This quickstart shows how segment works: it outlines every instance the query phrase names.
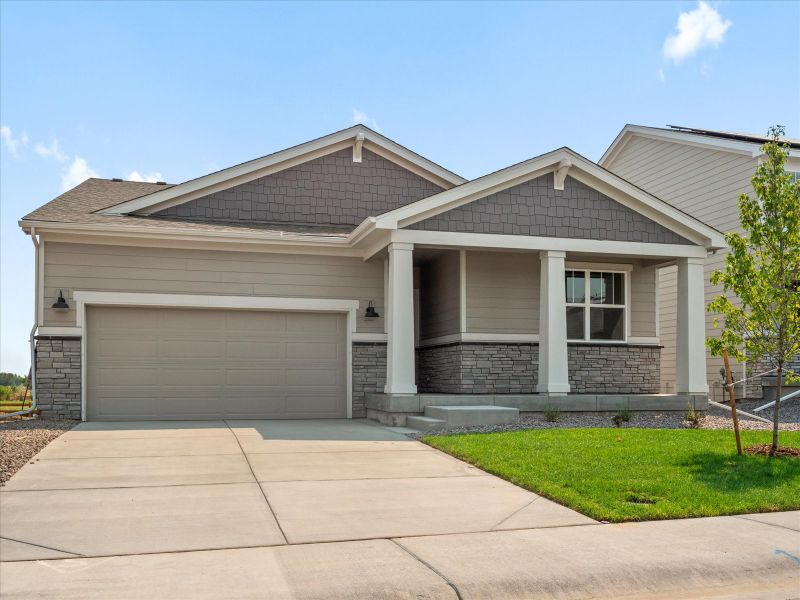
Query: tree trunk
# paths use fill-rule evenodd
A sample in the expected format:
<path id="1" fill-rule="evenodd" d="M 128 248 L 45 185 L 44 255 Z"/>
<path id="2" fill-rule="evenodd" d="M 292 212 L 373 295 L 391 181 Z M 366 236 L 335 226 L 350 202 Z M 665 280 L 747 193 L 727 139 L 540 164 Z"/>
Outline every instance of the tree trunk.
<path id="1" fill-rule="evenodd" d="M 774 456 L 778 448 L 779 415 L 781 397 L 782 393 L 783 363 L 779 361 L 777 371 L 777 378 L 776 397 L 774 406 L 773 417 L 772 443 L 769 455 Z"/>

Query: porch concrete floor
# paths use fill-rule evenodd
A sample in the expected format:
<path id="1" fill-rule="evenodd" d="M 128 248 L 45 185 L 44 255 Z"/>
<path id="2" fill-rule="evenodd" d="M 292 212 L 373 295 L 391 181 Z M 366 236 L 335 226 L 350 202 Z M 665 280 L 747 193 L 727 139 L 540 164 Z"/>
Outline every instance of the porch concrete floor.
<path id="1" fill-rule="evenodd" d="M 672 597 L 698 597 L 697 589 L 726 590 L 737 577 L 763 595 L 800 581 L 798 513 L 606 526 L 394 432 L 366 421 L 223 421 L 215 422 L 84 423 L 54 441 L 0 489 L 0 596 L 8 597 L 106 598 L 205 597 L 432 597 L 578 597 L 663 592 Z"/>

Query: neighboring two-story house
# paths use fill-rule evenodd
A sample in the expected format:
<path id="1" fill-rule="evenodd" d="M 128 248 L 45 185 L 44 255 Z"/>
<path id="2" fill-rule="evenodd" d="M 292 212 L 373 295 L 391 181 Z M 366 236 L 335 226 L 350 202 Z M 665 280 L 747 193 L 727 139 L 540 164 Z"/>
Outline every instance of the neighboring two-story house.
<path id="1" fill-rule="evenodd" d="M 741 193 L 754 194 L 751 179 L 762 156 L 761 147 L 767 138 L 762 136 L 670 126 L 666 128 L 626 125 L 599 161 L 600 165 L 694 217 L 724 232 L 740 229 L 738 199 Z M 664 392 L 674 391 L 676 379 L 676 342 L 677 302 L 676 267 L 670 266 L 658 270 L 659 339 L 663 347 L 661 355 L 661 385 Z M 710 274 L 724 267 L 725 250 L 711 252 L 705 264 L 707 302 L 720 293 L 722 288 L 709 284 Z M 720 370 L 723 360 L 709 355 L 707 362 L 708 380 L 712 396 L 719 400 L 722 394 Z M 769 385 L 772 379 L 752 380 L 748 385 L 737 387 L 737 396 L 762 398 L 762 384 Z M 790 150 L 786 170 L 800 174 L 800 140 L 788 139 Z M 712 315 L 706 314 L 706 330 L 708 336 L 716 335 Z M 744 378 L 747 365 L 736 365 L 736 379 Z"/>

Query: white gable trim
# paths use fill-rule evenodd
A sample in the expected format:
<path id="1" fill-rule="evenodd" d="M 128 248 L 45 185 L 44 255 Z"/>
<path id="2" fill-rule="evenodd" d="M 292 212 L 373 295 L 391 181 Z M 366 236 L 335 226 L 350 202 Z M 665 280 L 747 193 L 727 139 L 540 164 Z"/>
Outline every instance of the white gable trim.
<path id="1" fill-rule="evenodd" d="M 569 162 L 569 176 L 597 190 L 634 211 L 667 227 L 688 240 L 708 248 L 725 248 L 724 238 L 721 233 L 673 207 L 567 148 L 557 150 L 472 181 L 379 216 L 375 220 L 375 227 L 385 229 L 403 228 L 426 219 L 556 170 Z"/>
<path id="2" fill-rule="evenodd" d="M 135 213 L 145 215 L 265 176 L 358 144 L 383 157 L 446 189 L 464 183 L 464 179 L 453 173 L 362 125 L 361 124 L 285 150 L 188 181 L 181 184 L 103 209 L 98 213 L 114 215 Z"/>
<path id="3" fill-rule="evenodd" d="M 661 141 L 665 141 L 714 150 L 738 154 L 751 157 L 757 157 L 761 155 L 760 143 L 714 137 L 676 130 L 668 130 L 652 127 L 627 124 L 619 133 L 600 159 L 598 164 L 607 168 L 619 155 L 630 140 L 635 136 Z M 800 150 L 790 149 L 790 156 L 800 157 Z"/>

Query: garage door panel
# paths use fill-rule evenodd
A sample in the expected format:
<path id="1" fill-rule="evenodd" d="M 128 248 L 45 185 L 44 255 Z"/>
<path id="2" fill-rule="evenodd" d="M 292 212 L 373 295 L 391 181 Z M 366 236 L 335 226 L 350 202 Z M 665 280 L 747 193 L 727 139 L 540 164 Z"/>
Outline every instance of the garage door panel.
<path id="1" fill-rule="evenodd" d="M 300 418 L 346 417 L 346 317 L 342 314 L 112 307 L 89 307 L 87 314 L 87 416 L 91 419 L 119 420 L 134 419 Z"/>
<path id="2" fill-rule="evenodd" d="M 226 314 L 226 324 L 228 329 L 232 331 L 251 332 L 261 332 L 265 333 L 286 331 L 286 313 L 276 312 L 272 312 L 266 313 L 262 311 L 231 311 Z"/>
<path id="3" fill-rule="evenodd" d="M 282 359 L 285 355 L 285 346 L 284 342 L 274 341 L 263 341 L 250 340 L 246 341 L 237 341 L 227 342 L 226 347 L 226 356 L 230 359 L 239 359 L 250 360 L 256 357 L 259 359 Z"/>
<path id="4" fill-rule="evenodd" d="M 255 370 L 227 370 L 225 376 L 226 386 L 230 389 L 239 387 L 246 388 L 250 387 L 279 386 L 284 386 L 286 383 L 285 369 L 270 368 L 266 367 Z"/>
<path id="5" fill-rule="evenodd" d="M 160 352 L 160 356 L 169 359 L 174 358 L 182 360 L 189 360 L 197 358 L 208 358 L 221 359 L 225 358 L 225 343 L 222 341 L 211 341 L 204 338 L 200 338 L 196 340 L 165 340 L 161 345 Z"/>
<path id="6" fill-rule="evenodd" d="M 287 342 L 286 347 L 286 354 L 287 358 L 292 358 L 312 360 L 317 359 L 333 359 L 337 358 L 340 348 L 339 344 L 334 343 L 310 342 Z"/>

